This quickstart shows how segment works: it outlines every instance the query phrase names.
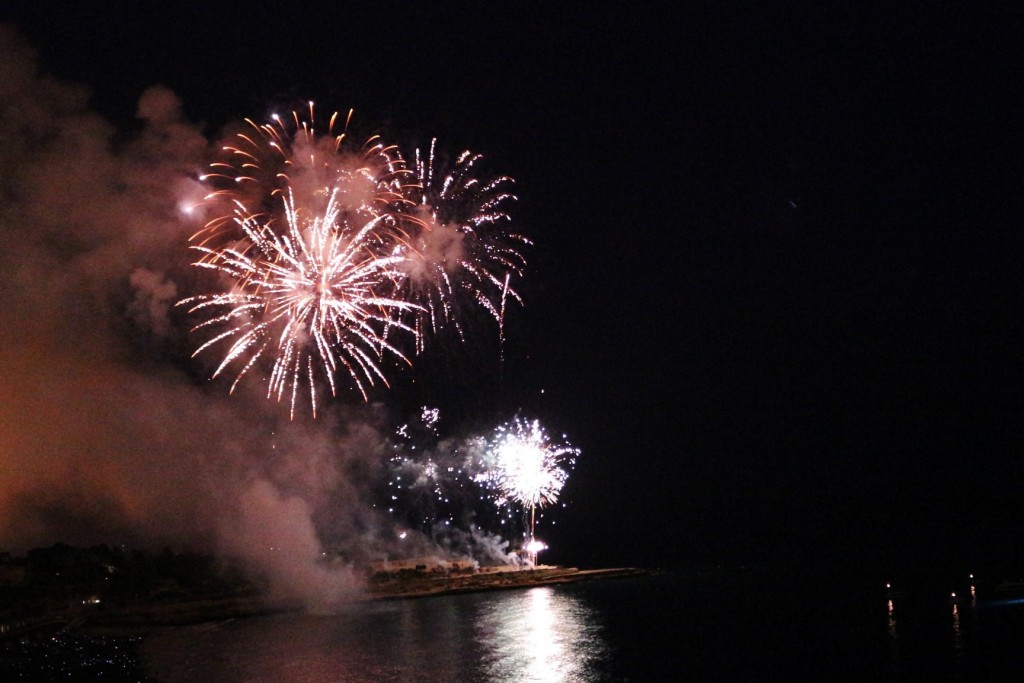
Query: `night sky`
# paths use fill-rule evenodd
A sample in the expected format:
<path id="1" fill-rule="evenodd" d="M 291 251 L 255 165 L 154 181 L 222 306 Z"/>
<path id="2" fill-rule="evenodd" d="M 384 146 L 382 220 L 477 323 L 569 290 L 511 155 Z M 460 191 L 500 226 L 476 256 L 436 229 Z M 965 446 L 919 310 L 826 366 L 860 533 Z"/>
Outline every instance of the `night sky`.
<path id="1" fill-rule="evenodd" d="M 981 561 L 1024 568 L 1022 419 L 1022 158 L 1019 41 L 1024 13 L 1015 3 L 894 3 L 882 10 L 853 3 L 754 3 L 727 9 L 720 3 L 557 3 L 336 3 L 299 9 L 280 3 L 195 2 L 186 10 L 143 3 L 7 1 L 0 14 L 35 51 L 42 73 L 89 89 L 88 106 L 115 127 L 112 145 L 138 132 L 138 99 L 149 86 L 162 85 L 180 97 L 184 120 L 212 140 L 223 124 L 313 99 L 321 109 L 355 109 L 355 121 L 419 146 L 430 140 L 483 153 L 491 168 L 516 178 L 515 225 L 533 240 L 521 306 L 509 313 L 504 365 L 499 365 L 493 327 L 481 326 L 479 343 L 434 350 L 380 399 L 393 405 L 437 404 L 455 429 L 526 413 L 583 451 L 564 493 L 568 505 L 545 519 L 552 564 L 661 566 L 821 557 L 892 564 Z M 135 360 L 157 372 L 191 373 L 178 350 L 144 348 Z M 30 419 L 10 402 L 4 420 Z"/>

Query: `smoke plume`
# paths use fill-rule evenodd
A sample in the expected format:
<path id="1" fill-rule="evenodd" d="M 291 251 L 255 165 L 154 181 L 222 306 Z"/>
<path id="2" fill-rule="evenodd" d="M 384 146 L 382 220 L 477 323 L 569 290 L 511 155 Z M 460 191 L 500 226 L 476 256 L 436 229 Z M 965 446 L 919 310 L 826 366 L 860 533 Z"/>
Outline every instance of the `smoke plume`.
<path id="1" fill-rule="evenodd" d="M 388 524 L 370 504 L 367 493 L 380 464 L 383 445 L 376 406 L 334 406 L 327 417 L 288 420 L 287 408 L 267 398 L 257 382 L 228 395 L 228 384 L 208 381 L 209 369 L 192 358 L 185 312 L 173 302 L 193 290 L 195 271 L 186 243 L 203 219 L 190 211 L 203 192 L 197 181 L 214 144 L 184 118 L 178 96 L 157 84 L 139 95 L 137 131 L 125 135 L 90 108 L 88 91 L 41 74 L 34 51 L 11 26 L 0 27 L 0 312 L 0 548 L 16 552 L 60 541 L 77 545 L 110 542 L 216 551 L 237 560 L 282 594 L 322 608 L 343 600 L 359 587 L 360 565 L 390 552 Z"/>

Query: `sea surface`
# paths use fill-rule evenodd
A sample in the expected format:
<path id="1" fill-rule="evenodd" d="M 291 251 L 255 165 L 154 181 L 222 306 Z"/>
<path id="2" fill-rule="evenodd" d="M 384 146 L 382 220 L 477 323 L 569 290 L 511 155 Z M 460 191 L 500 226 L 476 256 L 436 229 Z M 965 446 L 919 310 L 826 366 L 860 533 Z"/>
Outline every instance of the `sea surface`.
<path id="1" fill-rule="evenodd" d="M 142 643 L 141 656 L 147 675 L 158 681 L 289 681 L 316 683 L 331 681 L 502 682 L 622 681 L 857 680 L 1019 679 L 1024 663 L 1024 602 L 997 592 L 994 583 L 963 577 L 914 576 L 907 586 L 821 577 L 806 573 L 736 567 L 697 574 L 668 574 L 515 590 L 360 604 L 338 615 L 277 615 L 176 630 Z"/>
<path id="2" fill-rule="evenodd" d="M 482 682 L 822 680 L 1019 680 L 1024 663 L 1024 594 L 1000 589 L 995 579 L 945 574 L 905 575 L 886 581 L 852 571 L 841 576 L 776 568 L 730 567 L 482 593 L 360 603 L 333 615 L 280 614 L 162 630 L 144 639 L 68 640 L 62 652 L 78 661 L 54 663 L 55 654 L 8 643 L 8 658 L 16 647 L 46 665 L 7 669 L 12 679 L 231 683 L 260 681 L 329 682 Z"/>

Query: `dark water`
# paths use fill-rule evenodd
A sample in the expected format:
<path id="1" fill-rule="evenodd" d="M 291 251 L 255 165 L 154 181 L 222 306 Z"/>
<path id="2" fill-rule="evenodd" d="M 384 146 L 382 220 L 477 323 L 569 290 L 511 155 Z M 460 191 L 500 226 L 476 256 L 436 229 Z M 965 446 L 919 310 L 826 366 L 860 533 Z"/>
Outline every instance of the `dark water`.
<path id="1" fill-rule="evenodd" d="M 735 569 L 699 575 L 664 575 L 511 591 L 362 604 L 336 616 L 281 615 L 178 630 L 143 642 L 142 659 L 148 676 L 159 681 L 282 681 L 317 682 L 335 681 L 504 682 L 816 679 L 823 680 L 1017 679 L 1023 669 L 1024 604 L 996 594 L 993 586 L 978 582 L 974 596 L 959 579 L 921 579 L 908 589 L 889 595 L 884 585 L 787 572 Z M 953 602 L 950 587 L 963 590 Z"/>

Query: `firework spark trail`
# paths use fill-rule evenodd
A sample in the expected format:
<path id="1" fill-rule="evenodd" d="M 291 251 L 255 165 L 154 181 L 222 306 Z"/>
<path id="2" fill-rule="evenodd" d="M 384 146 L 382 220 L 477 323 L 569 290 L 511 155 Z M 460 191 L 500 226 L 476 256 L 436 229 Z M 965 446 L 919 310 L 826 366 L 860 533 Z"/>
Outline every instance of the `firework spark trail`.
<path id="1" fill-rule="evenodd" d="M 475 461 L 480 459 L 473 454 L 483 451 L 482 439 L 472 438 L 463 440 L 447 438 L 440 441 L 437 426 L 441 414 L 438 409 L 424 406 L 419 416 L 402 425 L 396 432 L 388 468 L 390 475 L 387 483 L 388 511 L 398 520 L 429 533 L 437 527 L 450 527 L 477 516 L 474 506 L 475 499 L 484 497 L 481 488 L 474 480 L 472 474 Z"/>
<path id="2" fill-rule="evenodd" d="M 420 227 L 416 234 L 410 236 L 406 265 L 408 296 L 422 307 L 415 317 L 416 330 L 436 332 L 443 327 L 452 324 L 462 339 L 464 334 L 453 307 L 463 296 L 478 304 L 503 326 L 506 301 L 510 298 L 522 304 L 519 294 L 509 286 L 511 276 L 521 277 L 526 264 L 520 249 L 531 244 L 527 238 L 507 230 L 509 216 L 505 207 L 518 198 L 507 189 L 514 181 L 504 175 L 483 182 L 474 175 L 475 167 L 483 156 L 466 151 L 459 155 L 449 172 L 444 174 L 437 161 L 436 140 L 432 140 L 429 151 L 415 150 L 413 170 L 418 183 L 413 189 L 417 196 L 415 213 Z"/>
<path id="3" fill-rule="evenodd" d="M 450 325 L 466 340 L 454 308 L 464 298 L 482 307 L 498 321 L 500 338 L 504 340 L 504 315 L 508 300 L 522 303 L 510 280 L 522 275 L 526 263 L 518 248 L 531 242 L 507 230 L 505 204 L 516 198 L 504 188 L 513 181 L 505 175 L 483 183 L 471 175 L 479 156 L 465 151 L 442 181 L 437 173 L 433 143 L 428 157 L 408 168 L 397 147 L 372 136 L 355 151 L 345 144 L 351 111 L 340 134 L 334 135 L 337 114 L 331 117 L 325 137 L 315 131 L 313 103 L 309 103 L 308 117 L 293 110 L 290 120 L 272 116 L 272 123 L 260 125 L 246 118 L 247 128 L 221 149 L 225 159 L 214 162 L 202 180 L 213 187 L 203 202 L 211 218 L 189 240 L 202 255 L 195 264 L 226 276 L 229 291 L 184 298 L 193 313 L 215 313 L 192 329 L 222 328 L 196 350 L 197 354 L 222 342 L 229 348 L 213 377 L 232 365 L 242 364 L 231 388 L 271 355 L 267 395 L 281 400 L 290 389 L 293 418 L 299 385 L 307 382 L 315 417 L 318 377 L 336 394 L 335 373 L 344 369 L 366 401 L 368 386 L 387 382 L 381 363 L 386 355 L 410 364 L 399 339 L 411 336 L 416 354 L 423 351 L 426 337 Z"/>

